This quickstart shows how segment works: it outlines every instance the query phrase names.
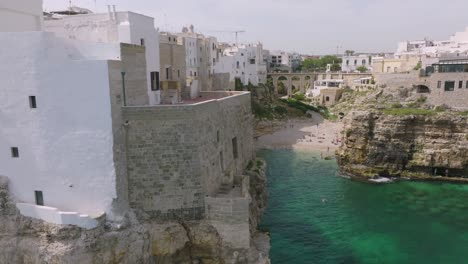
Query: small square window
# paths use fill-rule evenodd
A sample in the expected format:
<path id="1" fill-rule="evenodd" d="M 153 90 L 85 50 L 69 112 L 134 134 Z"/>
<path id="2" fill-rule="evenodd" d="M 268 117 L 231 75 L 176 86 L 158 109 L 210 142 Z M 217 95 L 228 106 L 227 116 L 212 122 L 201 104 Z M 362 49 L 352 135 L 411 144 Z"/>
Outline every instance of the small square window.
<path id="1" fill-rule="evenodd" d="M 18 147 L 11 147 L 11 156 L 14 158 L 18 158 L 19 156 L 19 151 Z"/>
<path id="2" fill-rule="evenodd" d="M 29 96 L 29 100 L 30 108 L 37 108 L 36 99 L 36 97 L 34 96 Z"/>

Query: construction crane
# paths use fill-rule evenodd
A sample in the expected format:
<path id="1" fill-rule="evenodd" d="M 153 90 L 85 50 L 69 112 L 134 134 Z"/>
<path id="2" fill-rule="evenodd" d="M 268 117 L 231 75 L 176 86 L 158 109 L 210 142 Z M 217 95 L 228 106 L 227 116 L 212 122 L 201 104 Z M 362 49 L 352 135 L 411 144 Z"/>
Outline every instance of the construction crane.
<path id="1" fill-rule="evenodd" d="M 232 31 L 226 30 L 222 31 L 208 31 L 211 32 L 217 32 L 230 33 L 234 33 L 235 35 L 236 42 L 236 46 L 238 46 L 238 34 L 240 33 L 244 33 L 247 31 L 243 30 L 234 30 Z"/>

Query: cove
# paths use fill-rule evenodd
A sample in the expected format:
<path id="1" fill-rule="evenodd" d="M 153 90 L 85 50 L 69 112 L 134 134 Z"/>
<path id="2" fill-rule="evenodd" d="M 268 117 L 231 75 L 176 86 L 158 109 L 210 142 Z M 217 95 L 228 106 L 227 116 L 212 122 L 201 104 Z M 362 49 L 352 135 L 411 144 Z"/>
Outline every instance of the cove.
<path id="1" fill-rule="evenodd" d="M 339 168 L 334 160 L 328 161 L 320 159 L 320 154 L 287 150 L 260 150 L 257 155 L 268 162 L 267 172 L 269 200 L 261 227 L 271 233 L 271 248 L 270 255 L 273 264 L 350 263 L 426 263 L 467 263 L 468 255 L 468 185 L 402 181 L 390 184 L 378 185 L 353 181 L 339 176 Z"/>

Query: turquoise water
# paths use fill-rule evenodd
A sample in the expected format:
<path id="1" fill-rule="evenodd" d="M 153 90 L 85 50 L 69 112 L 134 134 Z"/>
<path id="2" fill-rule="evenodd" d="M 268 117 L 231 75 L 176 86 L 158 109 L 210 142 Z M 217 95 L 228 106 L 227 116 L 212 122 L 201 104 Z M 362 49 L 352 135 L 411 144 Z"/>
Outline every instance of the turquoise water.
<path id="1" fill-rule="evenodd" d="M 335 161 L 325 161 L 315 154 L 298 152 L 287 150 L 266 150 L 258 153 L 268 162 L 268 182 L 269 200 L 262 226 L 270 231 L 272 248 L 270 254 L 273 264 L 350 263 L 416 263 L 468 263 L 468 185 L 460 185 L 444 183 L 404 182 L 382 185 L 376 185 L 352 181 L 338 176 L 338 167 Z"/>

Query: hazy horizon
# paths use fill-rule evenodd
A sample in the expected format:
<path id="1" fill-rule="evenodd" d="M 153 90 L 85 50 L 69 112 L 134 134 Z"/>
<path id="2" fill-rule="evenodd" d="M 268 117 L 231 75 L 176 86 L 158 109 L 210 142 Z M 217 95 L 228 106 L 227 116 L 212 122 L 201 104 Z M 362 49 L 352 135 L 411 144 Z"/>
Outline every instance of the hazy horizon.
<path id="1" fill-rule="evenodd" d="M 261 0 L 253 1 L 241 0 L 233 2 L 210 0 L 185 1 L 179 0 L 165 1 L 131 0 L 72 0 L 72 5 L 90 9 L 94 12 L 107 12 L 107 4 L 115 4 L 118 11 L 131 11 L 154 17 L 156 26 L 162 31 L 179 32 L 184 25 L 193 24 L 197 32 L 217 37 L 221 41 L 235 42 L 234 34 L 220 31 L 245 30 L 247 32 L 239 34 L 239 42 L 262 42 L 265 49 L 274 50 L 296 51 L 303 54 L 318 55 L 343 53 L 347 49 L 359 52 L 395 52 L 398 41 L 424 39 L 445 40 L 458 31 L 463 31 L 468 24 L 465 12 L 468 8 L 468 0 L 454 0 L 449 4 L 443 1 L 427 0 L 402 1 L 362 0 L 332 0 L 315 3 L 307 0 Z M 69 0 L 44 0 L 44 11 L 63 10 L 69 6 Z"/>

